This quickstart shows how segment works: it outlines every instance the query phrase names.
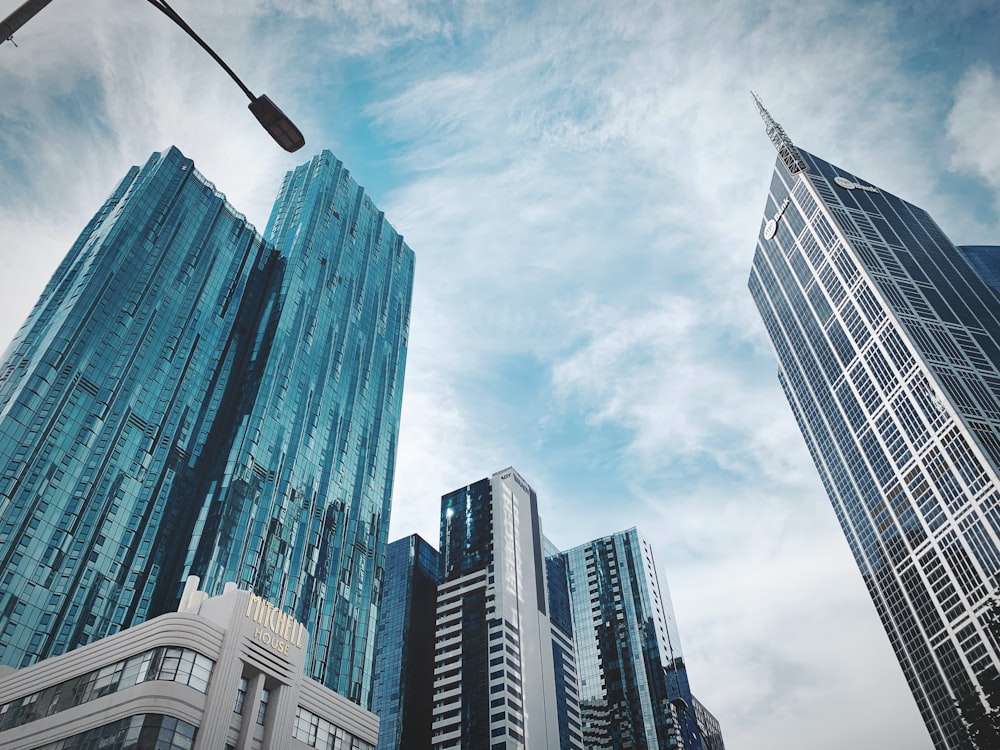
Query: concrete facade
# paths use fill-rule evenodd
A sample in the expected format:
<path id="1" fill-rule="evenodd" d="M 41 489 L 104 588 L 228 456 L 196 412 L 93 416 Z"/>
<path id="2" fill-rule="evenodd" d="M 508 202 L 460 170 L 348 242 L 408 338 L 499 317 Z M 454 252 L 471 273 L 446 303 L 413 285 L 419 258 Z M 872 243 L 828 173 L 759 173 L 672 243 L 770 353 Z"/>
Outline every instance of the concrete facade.
<path id="1" fill-rule="evenodd" d="M 378 718 L 303 674 L 309 635 L 302 624 L 253 593 L 231 587 L 223 595 L 211 598 L 189 587 L 181 604 L 184 610 L 157 618 L 61 656 L 0 674 L 0 746 L 8 750 L 40 750 L 51 747 L 74 748 L 99 739 L 105 749 L 145 746 L 131 743 L 143 732 L 164 747 L 197 750 L 266 750 L 270 748 L 306 748 L 372 750 L 378 738 Z"/>

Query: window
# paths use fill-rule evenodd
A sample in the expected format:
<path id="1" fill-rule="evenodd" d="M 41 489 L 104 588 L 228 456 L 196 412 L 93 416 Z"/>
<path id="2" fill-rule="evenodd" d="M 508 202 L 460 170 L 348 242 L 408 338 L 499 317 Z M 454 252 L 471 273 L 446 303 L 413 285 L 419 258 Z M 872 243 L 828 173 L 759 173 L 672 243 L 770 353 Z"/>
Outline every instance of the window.
<path id="1" fill-rule="evenodd" d="M 269 700 L 270 692 L 269 688 L 263 688 L 262 695 L 256 719 L 257 724 L 263 726 L 265 723 L 267 708 Z"/>
<path id="2" fill-rule="evenodd" d="M 128 717 L 40 747 L 37 750 L 63 750 L 67 748 L 113 748 L 154 747 L 158 750 L 192 750 L 197 730 L 195 726 L 170 716 L 155 714 L 141 714 Z"/>
<path id="3" fill-rule="evenodd" d="M 206 694 L 215 662 L 192 650 L 174 647 L 160 647 L 136 655 L 9 702 L 0 707 L 0 731 L 16 727 L 142 683 L 156 680 L 180 682 Z"/>
<path id="4" fill-rule="evenodd" d="M 242 714 L 249 683 L 245 677 L 241 677 L 234 708 L 234 713 L 238 714 Z"/>
<path id="5" fill-rule="evenodd" d="M 311 747 L 321 750 L 374 750 L 374 746 L 354 736 L 348 732 L 302 707 L 298 707 L 292 730 L 292 737 Z"/>

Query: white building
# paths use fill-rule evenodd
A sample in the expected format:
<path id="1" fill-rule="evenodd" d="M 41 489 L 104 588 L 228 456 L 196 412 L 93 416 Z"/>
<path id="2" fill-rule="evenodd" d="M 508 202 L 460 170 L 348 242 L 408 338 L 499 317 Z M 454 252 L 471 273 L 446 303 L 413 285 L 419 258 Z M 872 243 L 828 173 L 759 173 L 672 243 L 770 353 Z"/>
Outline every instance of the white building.
<path id="1" fill-rule="evenodd" d="M 66 750 L 99 747 L 103 750 L 142 748 L 198 750 L 236 750 L 318 748 L 325 750 L 372 750 L 378 739 L 378 717 L 303 675 L 308 633 L 303 625 L 262 598 L 230 586 L 222 596 L 207 598 L 192 578 L 178 612 L 164 615 L 73 651 L 18 670 L 0 667 L 0 746 L 6 750 Z"/>
<path id="2" fill-rule="evenodd" d="M 515 470 L 509 468 L 441 497 L 441 580 L 438 587 L 433 720 L 433 747 L 491 750 L 582 748 L 580 733 L 568 724 L 579 726 L 578 690 L 571 636 L 556 637 L 557 649 L 553 650 L 554 627 L 550 618 L 543 539 L 535 492 Z"/>

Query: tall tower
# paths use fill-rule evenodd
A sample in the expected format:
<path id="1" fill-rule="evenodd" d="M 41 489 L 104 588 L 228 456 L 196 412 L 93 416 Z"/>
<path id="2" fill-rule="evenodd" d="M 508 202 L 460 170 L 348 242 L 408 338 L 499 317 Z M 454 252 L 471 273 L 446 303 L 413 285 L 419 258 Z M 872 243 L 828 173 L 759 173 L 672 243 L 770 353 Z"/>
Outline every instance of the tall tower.
<path id="1" fill-rule="evenodd" d="M 804 168 L 793 168 L 780 147 L 748 285 L 776 351 L 778 376 L 935 746 L 940 749 L 964 747 L 964 731 L 955 708 L 956 701 L 998 705 L 1000 668 L 995 599 L 1000 564 L 1000 300 L 926 212 L 840 168 L 796 148 Z M 773 121 L 760 106 L 770 134 Z"/>
<path id="2" fill-rule="evenodd" d="M 433 729 L 435 750 L 458 748 L 464 750 L 534 748 L 550 750 L 580 748 L 579 735 L 560 735 L 560 712 L 575 712 L 575 686 L 557 693 L 552 628 L 549 612 L 543 539 L 535 492 L 514 469 L 509 468 L 441 497 L 440 572 L 437 603 L 437 651 L 435 655 Z M 575 663 L 560 663 L 560 680 L 576 681 Z"/>
<path id="3" fill-rule="evenodd" d="M 690 689 L 674 613 L 665 580 L 658 576 L 651 547 L 635 528 L 591 541 L 561 553 L 568 577 L 574 635 L 581 687 L 580 701 L 585 748 L 621 750 L 628 748 L 706 750 L 698 710 Z M 713 747 L 721 749 L 721 732 L 712 716 L 717 742 Z M 697 703 L 706 718 L 711 716 L 704 707 Z"/>
<path id="4" fill-rule="evenodd" d="M 335 158 L 327 151 L 287 175 L 268 226 L 267 244 L 178 150 L 173 148 L 131 170 L 70 250 L 0 364 L 0 663 L 21 666 L 58 654 L 175 608 L 188 574 L 200 575 L 204 589 L 217 595 L 230 580 L 292 613 L 312 632 L 306 673 L 364 706 L 370 701 L 376 606 L 382 577 L 412 286 L 413 254 Z"/>
<path id="5" fill-rule="evenodd" d="M 18 668 L 108 635 L 164 611 L 154 602 L 160 589 L 175 590 L 181 580 L 169 574 L 188 543 L 178 527 L 191 506 L 191 491 L 220 415 L 232 411 L 232 385 L 253 347 L 257 319 L 279 259 L 276 254 L 178 150 L 173 148 L 130 170 L 69 251 L 0 362 L 0 663 Z"/>

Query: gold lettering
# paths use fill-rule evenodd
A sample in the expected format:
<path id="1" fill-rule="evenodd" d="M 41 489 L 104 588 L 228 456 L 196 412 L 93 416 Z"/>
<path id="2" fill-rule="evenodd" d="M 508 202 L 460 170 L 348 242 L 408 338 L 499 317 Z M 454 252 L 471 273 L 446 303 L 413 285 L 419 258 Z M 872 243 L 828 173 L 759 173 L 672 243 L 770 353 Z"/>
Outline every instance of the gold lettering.
<path id="1" fill-rule="evenodd" d="M 289 653 L 289 643 L 276 637 L 269 632 L 260 628 L 256 628 L 254 632 L 254 638 L 264 644 L 272 648 L 278 652 L 287 656 Z"/>
<path id="2" fill-rule="evenodd" d="M 273 635 L 269 634 L 261 628 L 255 629 L 254 638 L 259 641 L 273 647 L 280 652 L 287 655 L 291 645 L 303 648 L 303 642 L 306 631 L 305 627 L 290 614 L 283 613 L 280 609 L 261 597 L 251 593 L 248 599 L 245 616 L 260 625 L 270 630 Z"/>
<path id="3" fill-rule="evenodd" d="M 297 621 L 290 615 L 288 615 L 285 621 L 282 629 L 281 636 L 284 640 L 291 641 L 295 632 Z"/>
<path id="4" fill-rule="evenodd" d="M 268 626 L 272 631 L 277 632 L 276 621 L 278 616 L 282 614 L 278 608 L 268 605 L 272 607 L 272 608 L 268 614 L 267 623 Z"/>
<path id="5" fill-rule="evenodd" d="M 247 609 L 245 615 L 250 618 L 258 622 L 259 613 L 263 602 L 262 598 L 254 594 L 249 595 Z"/>

